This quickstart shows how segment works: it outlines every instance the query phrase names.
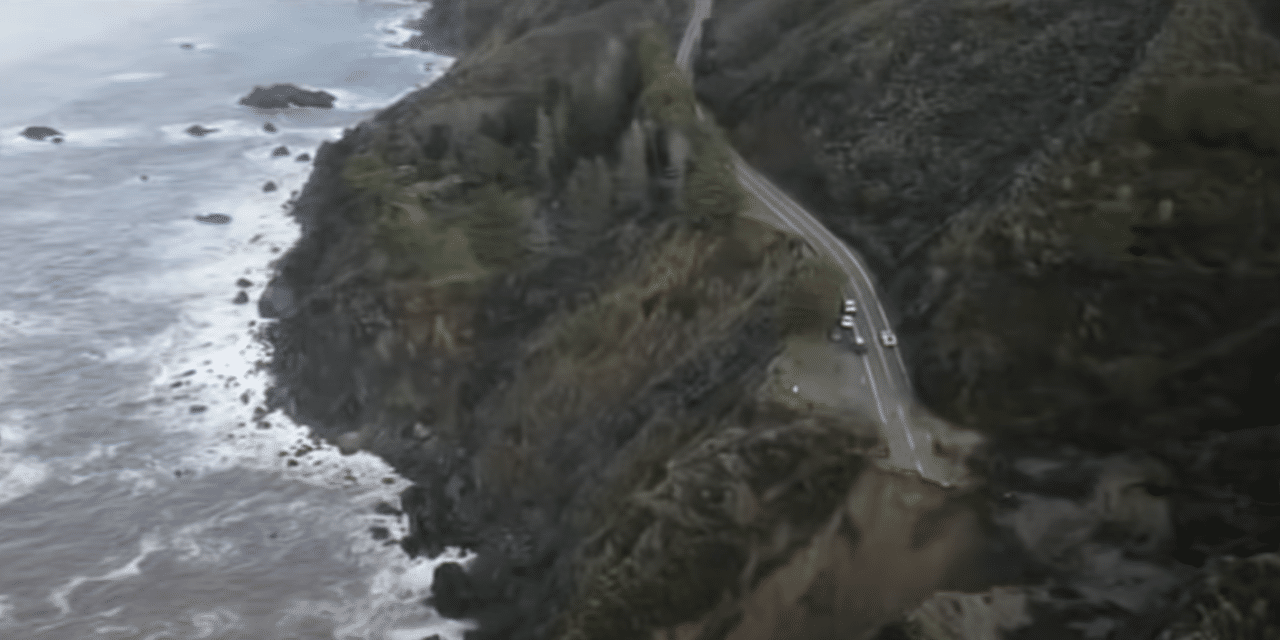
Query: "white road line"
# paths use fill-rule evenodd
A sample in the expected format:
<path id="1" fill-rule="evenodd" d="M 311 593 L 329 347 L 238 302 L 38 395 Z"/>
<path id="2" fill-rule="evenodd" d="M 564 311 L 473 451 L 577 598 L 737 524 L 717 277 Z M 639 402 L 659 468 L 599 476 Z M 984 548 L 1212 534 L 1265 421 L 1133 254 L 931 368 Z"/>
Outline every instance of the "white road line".
<path id="1" fill-rule="evenodd" d="M 775 189 L 748 168 L 742 171 L 741 166 L 746 162 L 737 157 L 740 164 L 740 174 L 751 183 L 750 190 L 763 200 L 763 195 L 787 208 L 786 212 L 781 211 L 772 203 L 766 202 L 774 212 L 783 218 L 788 227 L 794 230 L 799 226 L 805 228 L 809 233 L 805 234 L 817 240 L 828 253 L 838 257 L 842 255 L 846 258 L 844 271 L 848 275 L 856 290 L 860 290 L 858 279 L 850 274 L 847 263 L 852 262 L 859 274 L 866 278 L 866 272 L 843 244 L 828 236 L 829 232 L 821 233 L 826 228 L 813 229 L 815 222 L 810 220 L 799 205 Z M 895 392 L 895 400 L 899 422 L 898 427 L 906 438 L 913 465 L 922 477 L 925 475 L 918 451 L 902 405 L 904 397 Z M 880 356 L 878 363 L 886 382 L 893 386 L 895 376 L 889 371 L 888 356 L 884 354 L 885 349 L 879 344 L 877 328 L 871 318 L 866 319 L 872 330 L 872 340 L 877 342 L 876 354 Z M 874 292 L 874 284 L 868 280 L 865 284 L 873 290 L 870 296 L 859 296 L 873 303 L 886 327 L 892 329 Z M 874 384 L 874 376 L 870 371 L 870 366 L 864 357 L 864 362 L 873 381 L 873 393 L 882 422 L 889 428 L 890 421 L 883 411 L 881 398 Z M 842 250 L 837 252 L 833 244 Z"/>
<path id="2" fill-rule="evenodd" d="M 881 422 L 887 425 L 889 422 L 880 393 L 875 381 L 875 375 L 871 370 L 871 366 L 866 357 L 860 359 L 864 365 L 872 393 Z M 803 236 L 796 227 L 793 226 L 793 221 L 782 215 L 775 208 L 764 196 L 757 191 L 758 187 L 753 184 L 743 185 L 761 200 L 762 204 L 766 205 L 783 219 L 783 223 L 791 229 L 793 233 Z"/>
<path id="3" fill-rule="evenodd" d="M 855 296 L 873 306 L 885 330 L 893 330 L 876 293 L 874 281 L 855 253 L 824 226 L 811 216 L 797 203 L 749 166 L 734 149 L 733 156 L 739 181 L 779 218 L 785 226 L 798 236 L 812 238 L 832 257 L 843 263 L 842 268 L 852 285 Z M 905 415 L 904 400 L 911 396 L 912 385 L 899 352 L 895 350 L 889 356 L 880 340 L 880 332 L 870 314 L 864 313 L 863 317 L 871 331 L 869 337 L 875 345 L 878 364 L 893 394 L 900 429 L 904 433 L 915 468 L 922 477 L 926 477 L 911 429 Z M 676 54 L 676 65 L 692 80 L 690 63 L 695 44 L 700 40 L 702 23 L 710 16 L 712 0 L 697 0 Z M 882 424 L 889 428 L 889 420 L 868 358 L 862 357 L 867 376 L 862 382 L 869 383 Z M 699 104 L 695 106 L 698 119 L 705 119 Z M 897 377 L 890 372 L 890 358 L 897 371 Z M 850 271 L 849 264 L 858 273 L 856 278 Z"/>

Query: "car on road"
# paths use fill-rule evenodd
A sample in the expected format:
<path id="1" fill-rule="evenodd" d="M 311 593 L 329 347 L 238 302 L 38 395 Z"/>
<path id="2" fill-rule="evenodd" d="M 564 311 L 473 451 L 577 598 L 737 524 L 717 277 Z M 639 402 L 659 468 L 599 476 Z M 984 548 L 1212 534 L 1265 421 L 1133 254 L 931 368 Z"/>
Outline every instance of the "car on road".
<path id="1" fill-rule="evenodd" d="M 843 300 L 843 305 L 842 309 L 844 314 L 855 315 L 857 311 L 857 307 L 856 300 L 850 298 Z"/>
<path id="2" fill-rule="evenodd" d="M 853 329 L 855 325 L 854 322 L 854 315 L 845 315 L 841 316 L 840 323 L 840 327 L 847 329 Z"/>
<path id="3" fill-rule="evenodd" d="M 865 339 L 860 334 L 855 331 L 851 343 L 851 349 L 856 353 L 861 354 L 867 352 L 867 344 Z"/>
<path id="4" fill-rule="evenodd" d="M 890 330 L 887 329 L 880 332 L 881 343 L 886 347 L 894 347 L 897 343 L 897 339 L 895 334 Z"/>

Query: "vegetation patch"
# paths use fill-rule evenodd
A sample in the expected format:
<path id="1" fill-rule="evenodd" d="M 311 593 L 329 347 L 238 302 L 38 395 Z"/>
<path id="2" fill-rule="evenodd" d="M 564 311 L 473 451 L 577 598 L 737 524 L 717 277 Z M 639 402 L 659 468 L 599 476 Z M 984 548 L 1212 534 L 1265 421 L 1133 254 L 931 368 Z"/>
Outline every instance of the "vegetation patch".
<path id="1" fill-rule="evenodd" d="M 865 467 L 865 442 L 845 425 L 820 425 L 804 421 L 779 424 L 762 421 L 752 427 L 730 422 L 710 429 L 713 435 L 689 444 L 667 462 L 660 476 L 635 489 L 583 551 L 577 581 L 581 585 L 561 623 L 560 640 L 647 638 L 657 629 L 697 619 L 729 597 L 742 596 L 774 568 L 779 567 L 829 519 Z M 777 545 L 772 534 L 784 520 L 794 533 L 787 544 Z"/>
<path id="2" fill-rule="evenodd" d="M 745 225 L 735 236 L 724 236 L 673 224 L 655 240 L 651 250 L 593 298 L 551 321 L 527 347 L 504 418 L 514 426 L 491 453 L 509 462 L 490 467 L 507 475 L 542 464 L 540 449 L 555 440 L 566 426 L 609 409 L 633 396 L 659 374 L 738 322 L 760 299 L 776 290 L 778 274 L 789 268 L 789 258 L 776 238 L 763 227 Z M 737 263 L 747 268 L 731 271 L 725 265 Z"/>

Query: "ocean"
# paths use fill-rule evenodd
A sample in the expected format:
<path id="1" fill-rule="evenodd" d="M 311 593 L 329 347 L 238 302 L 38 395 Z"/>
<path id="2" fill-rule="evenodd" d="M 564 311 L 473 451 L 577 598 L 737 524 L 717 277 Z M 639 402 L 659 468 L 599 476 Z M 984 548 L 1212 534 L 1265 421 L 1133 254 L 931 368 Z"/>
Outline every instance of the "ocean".
<path id="1" fill-rule="evenodd" d="M 412 35 L 400 25 L 427 5 L 353 0 L 53 1 L 8 0 L 0 12 L 0 236 L 0 639 L 413 640 L 460 637 L 466 623 L 441 619 L 424 603 L 435 564 L 466 557 L 457 549 L 434 561 L 408 558 L 395 542 L 408 526 L 391 508 L 408 483 L 367 452 L 344 457 L 281 414 L 260 409 L 269 380 L 261 365 L 270 357 L 255 304 L 273 264 L 300 234 L 288 211 L 288 200 L 306 182 L 311 162 L 297 159 L 447 70 L 452 58 L 394 47 Z M 335 108 L 258 111 L 237 103 L 256 86 L 281 82 L 335 94 Z M 28 140 L 20 132 L 34 124 L 59 130 L 62 143 Z M 226 224 L 205 224 L 195 218 L 215 212 L 230 217 Z M 193 124 L 217 130 L 202 137 L 185 133 Z"/>

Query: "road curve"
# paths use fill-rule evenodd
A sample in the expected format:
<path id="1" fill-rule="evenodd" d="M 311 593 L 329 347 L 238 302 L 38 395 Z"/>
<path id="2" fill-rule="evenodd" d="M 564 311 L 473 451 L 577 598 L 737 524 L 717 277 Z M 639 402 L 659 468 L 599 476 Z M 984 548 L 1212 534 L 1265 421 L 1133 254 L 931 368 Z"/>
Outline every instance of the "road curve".
<path id="1" fill-rule="evenodd" d="M 874 400 L 890 455 L 882 461 L 883 466 L 898 471 L 918 474 L 924 479 L 943 486 L 953 486 L 956 469 L 950 462 L 941 460 L 932 450 L 933 433 L 916 425 L 910 417 L 916 404 L 910 379 L 898 348 L 884 346 L 880 334 L 893 328 L 876 292 L 874 280 L 860 257 L 805 209 L 753 168 L 734 151 L 733 158 L 734 170 L 743 189 L 761 203 L 770 216 L 766 222 L 802 238 L 814 249 L 832 261 L 848 278 L 844 294 L 856 298 L 861 309 L 855 317 L 856 329 L 868 340 L 868 350 L 862 357 L 870 393 Z M 676 64 L 686 77 L 692 79 L 691 64 L 696 47 L 700 40 L 702 23 L 711 16 L 712 0 L 696 0 L 676 54 Z M 699 107 L 697 116 L 705 120 L 703 110 Z M 861 381 L 850 379 L 849 385 L 858 385 Z M 832 309 L 832 321 L 836 320 L 837 310 Z"/>

